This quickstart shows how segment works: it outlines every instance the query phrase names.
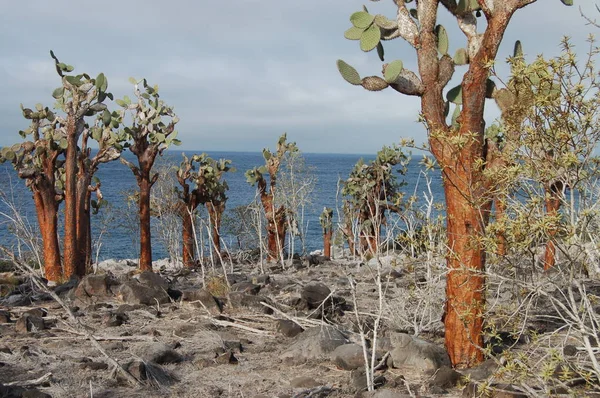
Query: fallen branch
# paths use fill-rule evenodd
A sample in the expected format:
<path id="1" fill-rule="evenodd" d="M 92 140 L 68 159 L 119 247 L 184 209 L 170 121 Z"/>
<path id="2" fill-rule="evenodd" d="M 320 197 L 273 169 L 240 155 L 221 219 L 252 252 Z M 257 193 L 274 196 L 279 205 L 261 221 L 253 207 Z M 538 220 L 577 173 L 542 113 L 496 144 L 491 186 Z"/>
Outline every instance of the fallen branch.
<path id="1" fill-rule="evenodd" d="M 304 328 L 305 326 L 300 323 L 299 318 L 294 317 L 290 316 L 276 308 L 264 302 L 260 302 L 262 305 L 272 310 L 276 313 L 289 320 L 301 327 Z M 321 325 L 324 323 L 322 321 L 305 318 L 301 319 L 307 324 L 317 326 Z"/>
<path id="2" fill-rule="evenodd" d="M 104 336 L 92 335 L 93 338 L 99 341 L 155 341 L 155 338 L 152 336 Z M 60 328 L 53 328 L 54 331 L 64 332 L 74 334 L 78 336 L 84 337 L 88 338 L 86 334 L 78 331 Z M 59 339 L 63 339 L 63 337 L 56 337 Z"/>
<path id="3" fill-rule="evenodd" d="M 51 371 L 36 379 L 30 380 L 21 381 L 17 381 L 6 383 L 4 383 L 4 386 L 12 386 L 27 387 L 31 387 L 38 386 L 46 384 L 50 382 L 52 375 Z"/>
<path id="4" fill-rule="evenodd" d="M 269 336 L 273 334 L 267 331 L 253 328 L 248 326 L 242 325 L 227 321 L 219 320 L 209 317 L 203 317 L 207 319 L 215 325 L 220 326 L 231 327 L 236 328 L 257 334 L 262 335 Z"/>

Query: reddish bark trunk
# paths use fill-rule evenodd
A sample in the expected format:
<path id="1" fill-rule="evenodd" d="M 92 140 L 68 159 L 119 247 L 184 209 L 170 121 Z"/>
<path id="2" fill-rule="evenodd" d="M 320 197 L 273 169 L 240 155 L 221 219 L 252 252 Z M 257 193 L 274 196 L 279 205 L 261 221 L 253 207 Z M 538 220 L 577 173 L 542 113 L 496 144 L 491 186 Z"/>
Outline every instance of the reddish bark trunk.
<path id="1" fill-rule="evenodd" d="M 545 207 L 546 215 L 554 218 L 558 216 L 558 212 L 561 205 L 562 187 L 562 183 L 558 182 L 545 189 Z M 544 258 L 544 270 L 548 270 L 556 265 L 556 246 L 554 238 L 558 232 L 556 226 L 552 226 L 548 232 L 548 240 L 546 243 Z"/>
<path id="2" fill-rule="evenodd" d="M 220 227 L 222 218 L 225 208 L 225 203 L 217 202 L 215 203 L 211 202 L 207 202 L 206 205 L 208 212 L 212 230 L 212 235 L 213 247 L 216 252 L 219 253 L 221 252 L 220 234 Z"/>
<path id="3" fill-rule="evenodd" d="M 483 313 L 485 302 L 485 278 L 482 273 L 484 269 L 485 259 L 485 253 L 479 239 L 483 231 L 485 222 L 482 218 L 481 209 L 470 204 L 463 196 L 469 187 L 445 183 L 445 193 L 447 209 L 447 234 L 449 251 L 447 259 L 449 271 L 447 276 L 446 293 L 446 301 L 444 321 L 446 329 L 445 340 L 447 350 L 453 364 L 459 368 L 470 367 L 483 360 L 483 338 L 482 334 L 483 326 Z M 451 175 L 452 181 L 465 181 L 467 176 L 461 173 Z"/>
<path id="4" fill-rule="evenodd" d="M 76 227 L 77 245 L 77 253 L 76 274 L 80 279 L 85 275 L 88 268 L 91 264 L 91 233 L 90 210 L 91 193 L 88 188 L 91 182 L 89 177 L 80 162 L 77 178 Z"/>
<path id="5" fill-rule="evenodd" d="M 70 114 L 67 117 L 67 145 L 65 156 L 65 190 L 64 194 L 65 208 L 64 218 L 65 230 L 63 248 L 64 246 L 64 278 L 68 279 L 77 274 L 79 253 L 78 247 L 77 230 L 77 178 L 76 180 L 77 166 L 76 162 L 78 147 L 78 141 L 80 130 L 80 124 L 75 119 L 74 115 Z"/>
<path id="6" fill-rule="evenodd" d="M 332 230 L 331 228 L 328 228 L 324 229 L 323 237 L 324 241 L 324 256 L 329 257 L 331 257 L 331 248 Z"/>
<path id="7" fill-rule="evenodd" d="M 151 183 L 148 173 L 142 171 L 142 175 L 138 183 L 140 191 L 139 202 L 140 232 L 140 250 L 139 269 L 142 271 L 152 271 L 152 258 L 151 233 L 150 195 Z"/>
<path id="8" fill-rule="evenodd" d="M 419 3 L 419 46 L 417 50 L 420 75 L 424 88 L 421 98 L 421 109 L 427 123 L 431 149 L 442 169 L 447 210 L 447 227 L 448 249 L 447 260 L 448 272 L 446 290 L 447 299 L 444 318 L 446 347 L 453 365 L 459 368 L 472 367 L 482 361 L 483 325 L 482 313 L 485 303 L 484 289 L 485 279 L 482 273 L 485 266 L 485 254 L 480 238 L 484 230 L 491 207 L 491 201 L 485 200 L 486 188 L 482 164 L 486 161 L 486 146 L 484 142 L 484 108 L 486 92 L 486 82 L 490 72 L 488 66 L 495 58 L 505 30 L 516 7 L 511 3 L 496 3 L 494 15 L 488 18 L 488 24 L 480 42 L 479 50 L 471 58 L 468 70 L 462 79 L 462 111 L 457 120 L 458 128 L 448 126 L 445 115 L 444 87 L 452 76 L 454 68 L 448 55 L 439 59 L 436 43 L 435 27 L 437 23 L 437 12 L 438 2 Z M 463 137 L 464 141 L 458 146 L 452 142 L 452 137 Z"/>
<path id="9" fill-rule="evenodd" d="M 62 282 L 62 271 L 60 249 L 58 238 L 58 224 L 57 220 L 58 210 L 58 203 L 55 198 L 53 191 L 43 193 L 34 189 L 33 196 L 36 209 L 38 222 L 43 243 L 44 272 L 47 280 L 51 282 L 58 283 Z"/>
<path id="10" fill-rule="evenodd" d="M 282 206 L 275 210 L 273 203 L 273 195 L 271 194 L 261 193 L 261 202 L 265 211 L 265 216 L 267 221 L 267 225 L 266 229 L 267 233 L 267 259 L 270 261 L 276 261 L 280 258 L 280 254 L 283 249 L 285 240 L 286 224 L 285 211 Z"/>
<path id="11" fill-rule="evenodd" d="M 188 207 L 186 205 L 182 205 L 183 209 L 181 213 L 182 221 L 182 244 L 183 248 L 182 259 L 184 266 L 191 267 L 195 265 L 196 242 L 194 237 L 193 222 L 192 216 L 194 209 L 188 211 Z"/>

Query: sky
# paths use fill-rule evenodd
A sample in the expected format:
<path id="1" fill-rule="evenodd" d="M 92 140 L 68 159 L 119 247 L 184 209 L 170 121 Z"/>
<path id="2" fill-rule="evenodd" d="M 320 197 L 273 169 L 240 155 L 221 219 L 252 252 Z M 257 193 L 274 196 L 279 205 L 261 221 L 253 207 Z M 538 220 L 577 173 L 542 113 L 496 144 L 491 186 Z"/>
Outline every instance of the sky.
<path id="1" fill-rule="evenodd" d="M 29 126 L 20 111 L 19 103 L 32 108 L 36 103 L 53 106 L 52 91 L 61 84 L 48 50 L 53 50 L 60 60 L 75 67 L 75 72 L 96 75 L 102 71 L 108 78 L 110 91 L 118 98 L 133 94 L 128 77 L 146 78 L 151 85 L 159 84 L 162 99 L 174 108 L 180 119 L 177 129 L 185 151 L 259 151 L 265 147 L 273 147 L 281 134 L 287 132 L 289 141 L 295 141 L 301 151 L 309 153 L 347 153 L 372 154 L 383 146 L 398 143 L 403 136 L 421 142 L 427 139 L 425 129 L 417 120 L 420 104 L 418 97 L 407 97 L 390 89 L 375 93 L 347 84 L 337 72 L 336 59 L 342 59 L 354 66 L 362 76 L 381 75 L 381 64 L 375 51 L 364 54 L 355 41 L 347 41 L 342 34 L 350 27 L 349 16 L 365 4 L 372 14 L 381 13 L 393 19 L 395 8 L 391 0 L 376 2 L 349 0 L 294 1 L 280 0 L 173 0 L 169 1 L 141 0 L 115 1 L 34 0 L 22 1 L 0 0 L 0 118 L 1 122 L 0 147 L 19 142 L 18 131 Z M 579 8 L 592 17 L 600 16 L 591 0 L 575 0 L 575 7 L 564 7 L 560 0 L 539 0 L 514 14 L 498 56 L 498 71 L 505 74 L 504 60 L 511 54 L 515 40 L 521 39 L 528 60 L 541 53 L 548 57 L 559 55 L 561 37 L 569 35 L 582 56 L 587 49 L 586 38 L 591 33 L 600 33 L 600 29 L 586 25 Z M 385 42 L 386 62 L 401 58 L 407 68 L 416 69 L 415 52 L 401 39 Z M 450 53 L 465 45 L 465 39 L 445 10 L 440 10 L 440 19 L 450 34 Z M 491 122 L 498 114 L 493 103 L 488 101 L 485 117 Z M 459 83 L 464 68 L 458 69 L 448 89 Z"/>

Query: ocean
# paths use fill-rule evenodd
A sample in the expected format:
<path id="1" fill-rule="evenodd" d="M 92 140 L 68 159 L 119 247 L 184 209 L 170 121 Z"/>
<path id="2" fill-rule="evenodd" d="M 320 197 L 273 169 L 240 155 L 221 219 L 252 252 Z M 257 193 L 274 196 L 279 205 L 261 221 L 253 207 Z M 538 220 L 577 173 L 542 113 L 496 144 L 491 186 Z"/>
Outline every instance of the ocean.
<path id="1" fill-rule="evenodd" d="M 126 208 L 125 192 L 133 192 L 137 187 L 133 173 L 119 161 L 109 163 L 100 165 L 97 175 L 102 182 L 101 189 L 104 199 L 110 204 L 92 217 L 93 239 L 101 243 L 98 253 L 98 260 L 111 259 L 135 259 L 138 255 L 135 206 Z M 343 154 L 322 154 L 304 153 L 303 157 L 314 182 L 314 189 L 306 204 L 303 222 L 299 228 L 304 231 L 304 246 L 297 238 L 295 244 L 296 252 L 301 252 L 303 247 L 308 252 L 322 248 L 322 231 L 319 222 L 319 216 L 325 206 L 334 208 L 334 222 L 337 218 L 336 206 L 341 212 L 342 200 L 341 193 L 338 194 L 338 181 L 346 179 L 357 161 L 362 158 L 366 161 L 373 159 L 375 155 Z M 233 211 L 236 207 L 248 205 L 256 199 L 256 189 L 247 183 L 244 174 L 246 170 L 265 164 L 261 152 L 206 152 L 213 159 L 223 158 L 232 160 L 232 166 L 236 168 L 235 172 L 224 174 L 229 187 L 227 206 L 222 237 L 227 247 L 232 250 L 239 249 L 239 242 L 229 231 L 236 226 L 238 214 Z M 12 231 L 11 212 L 7 203 L 13 203 L 34 232 L 37 233 L 35 210 L 31 196 L 23 181 L 19 179 L 9 163 L 0 164 L 0 192 L 4 197 L 0 199 L 0 246 L 14 246 L 16 242 Z M 407 184 L 401 188 L 406 197 L 416 195 L 419 200 L 417 206 L 423 205 L 423 193 L 427 191 L 419 156 L 413 157 L 405 175 L 397 174 L 398 180 Z M 153 219 L 153 259 L 168 258 L 167 246 L 164 241 L 161 220 Z M 182 161 L 182 151 L 167 150 L 162 157 L 157 159 L 156 166 L 177 165 Z M 436 203 L 442 201 L 443 193 L 439 171 L 435 170 L 428 175 L 432 179 L 431 188 Z M 130 160 L 136 159 L 127 151 L 124 156 Z M 188 157 L 197 152 L 183 151 Z"/>

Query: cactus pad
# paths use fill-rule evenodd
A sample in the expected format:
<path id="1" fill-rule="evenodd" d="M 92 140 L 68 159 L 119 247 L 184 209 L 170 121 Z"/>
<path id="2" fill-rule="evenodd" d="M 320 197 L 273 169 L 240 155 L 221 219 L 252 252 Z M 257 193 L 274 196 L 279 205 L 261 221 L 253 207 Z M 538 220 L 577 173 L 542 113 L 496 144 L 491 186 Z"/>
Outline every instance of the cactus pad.
<path id="1" fill-rule="evenodd" d="M 457 49 L 453 58 L 454 63 L 457 65 L 464 65 L 468 64 L 469 60 L 468 54 L 465 48 L 461 48 Z"/>
<path id="2" fill-rule="evenodd" d="M 377 25 L 373 24 L 367 29 L 362 33 L 360 40 L 360 47 L 362 51 L 368 52 L 376 48 L 381 38 L 381 30 Z"/>
<path id="3" fill-rule="evenodd" d="M 355 85 L 361 85 L 361 79 L 359 73 L 351 66 L 342 60 L 337 60 L 336 64 L 340 73 L 345 80 L 349 83 Z"/>
<path id="4" fill-rule="evenodd" d="M 372 14 L 371 16 L 368 12 L 362 11 L 361 11 L 353 13 L 350 17 L 350 21 L 353 25 L 354 27 L 363 29 L 367 29 L 373 22 L 375 18 Z"/>
<path id="5" fill-rule="evenodd" d="M 437 47 L 438 51 L 443 55 L 444 55 L 448 54 L 449 42 L 447 33 L 445 29 L 442 25 L 437 25 L 435 28 L 436 39 Z"/>
<path id="6" fill-rule="evenodd" d="M 359 28 L 352 26 L 354 27 L 352 27 L 345 31 L 344 36 L 346 39 L 353 40 L 360 40 L 360 38 L 364 30 L 364 29 Z"/>
<path id="7" fill-rule="evenodd" d="M 366 90 L 371 91 L 380 91 L 388 87 L 388 83 L 386 81 L 381 78 L 377 76 L 370 76 L 362 79 L 362 85 Z"/>
<path id="8" fill-rule="evenodd" d="M 384 74 L 385 81 L 388 83 L 392 83 L 396 81 L 400 75 L 403 69 L 403 64 L 401 60 L 395 60 L 390 63 L 385 67 Z"/>
<path id="9" fill-rule="evenodd" d="M 450 90 L 446 95 L 447 100 L 457 105 L 461 105 L 462 103 L 462 87 L 463 86 L 459 85 Z"/>

